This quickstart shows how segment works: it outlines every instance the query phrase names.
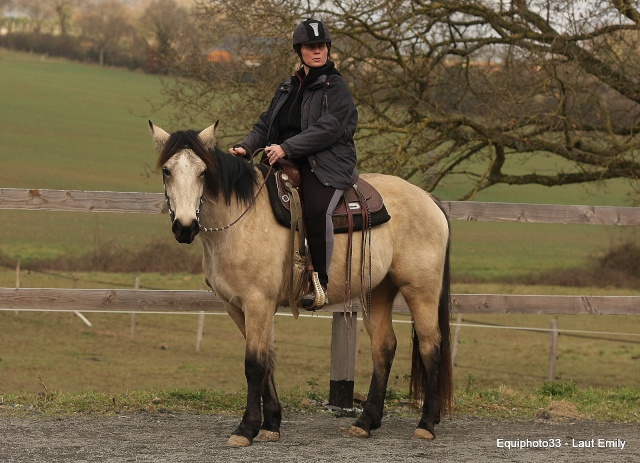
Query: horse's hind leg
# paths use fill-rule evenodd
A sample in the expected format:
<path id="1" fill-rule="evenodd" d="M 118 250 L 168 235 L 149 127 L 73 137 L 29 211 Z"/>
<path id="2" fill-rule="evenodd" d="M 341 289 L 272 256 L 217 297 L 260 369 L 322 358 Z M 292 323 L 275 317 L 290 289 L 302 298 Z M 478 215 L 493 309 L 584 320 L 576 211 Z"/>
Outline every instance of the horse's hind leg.
<path id="1" fill-rule="evenodd" d="M 369 437 L 371 430 L 380 428 L 389 376 L 395 354 L 397 342 L 392 323 L 392 305 L 398 289 L 388 276 L 372 293 L 372 298 L 370 318 L 364 317 L 365 325 L 371 339 L 371 344 L 373 364 L 373 372 L 368 396 L 362 414 L 350 429 L 349 434 L 355 437 Z"/>
<path id="2" fill-rule="evenodd" d="M 411 390 L 412 398 L 423 402 L 421 418 L 413 437 L 431 440 L 435 438 L 435 425 L 439 423 L 443 404 L 446 400 L 440 386 L 445 378 L 439 378 L 448 359 L 442 358 L 441 345 L 441 333 L 439 324 L 438 301 L 434 295 L 427 296 L 425 292 L 418 294 L 408 289 L 402 288 L 402 292 L 413 316 L 414 324 Z M 448 355 L 448 350 L 444 353 Z M 449 323 L 448 319 L 444 322 Z"/>

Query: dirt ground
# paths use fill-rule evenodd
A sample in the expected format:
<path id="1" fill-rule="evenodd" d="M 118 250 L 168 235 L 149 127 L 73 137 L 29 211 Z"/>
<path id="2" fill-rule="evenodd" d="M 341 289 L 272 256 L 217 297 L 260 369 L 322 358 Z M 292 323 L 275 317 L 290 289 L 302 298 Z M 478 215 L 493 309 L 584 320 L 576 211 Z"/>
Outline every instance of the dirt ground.
<path id="1" fill-rule="evenodd" d="M 351 461 L 356 462 L 520 462 L 640 462 L 640 424 L 619 424 L 585 421 L 552 421 L 543 419 L 531 421 L 494 420 L 458 416 L 444 420 L 437 428 L 438 436 L 435 441 L 422 441 L 410 438 L 417 420 L 391 416 L 384 419 L 383 426 L 368 439 L 349 438 L 345 435 L 354 418 L 338 417 L 329 413 L 288 415 L 283 423 L 281 440 L 276 443 L 257 443 L 248 448 L 234 449 L 225 447 L 227 437 L 238 423 L 238 417 L 164 413 L 138 413 L 111 417 L 84 416 L 57 418 L 0 416 L 0 461 L 7 463 L 43 462 L 332 462 Z"/>

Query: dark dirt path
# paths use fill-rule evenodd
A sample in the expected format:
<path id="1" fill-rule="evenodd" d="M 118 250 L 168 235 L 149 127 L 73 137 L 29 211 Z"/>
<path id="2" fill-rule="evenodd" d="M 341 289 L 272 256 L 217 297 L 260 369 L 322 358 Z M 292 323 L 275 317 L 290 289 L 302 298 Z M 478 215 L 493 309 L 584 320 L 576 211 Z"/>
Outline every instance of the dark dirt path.
<path id="1" fill-rule="evenodd" d="M 382 428 L 365 440 L 346 437 L 346 432 L 354 418 L 337 418 L 330 414 L 300 414 L 284 417 L 281 442 L 257 445 L 244 449 L 232 449 L 225 446 L 226 439 L 238 422 L 238 417 L 163 413 L 138 413 L 112 417 L 71 417 L 57 418 L 0 416 L 0 461 L 8 463 L 39 462 L 293 462 L 467 462 L 596 462 L 600 463 L 640 462 L 640 424 L 618 424 L 584 421 L 562 422 L 542 420 L 528 421 L 496 420 L 457 416 L 446 420 L 437 428 L 438 438 L 430 443 L 410 438 L 417 419 L 386 417 Z M 624 448 L 598 447 L 607 443 L 624 443 Z M 527 448 L 506 448 L 506 441 L 515 441 L 511 445 L 523 445 Z M 574 446 L 594 444 L 592 448 Z"/>

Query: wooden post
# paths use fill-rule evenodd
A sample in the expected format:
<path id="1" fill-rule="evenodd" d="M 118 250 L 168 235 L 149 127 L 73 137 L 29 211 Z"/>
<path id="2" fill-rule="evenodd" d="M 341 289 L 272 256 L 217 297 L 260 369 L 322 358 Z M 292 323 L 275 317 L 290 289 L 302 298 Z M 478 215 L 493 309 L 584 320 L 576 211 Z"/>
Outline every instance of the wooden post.
<path id="1" fill-rule="evenodd" d="M 554 318 L 551 323 L 550 338 L 549 366 L 548 371 L 548 381 L 555 381 L 556 375 L 557 346 L 558 342 L 558 338 L 557 319 Z"/>
<path id="2" fill-rule="evenodd" d="M 16 266 L 16 289 L 18 289 L 21 287 L 20 274 L 20 268 L 21 262 L 18 258 Z M 16 310 L 14 315 L 18 315 L 19 313 L 20 312 Z"/>
<path id="3" fill-rule="evenodd" d="M 132 311 L 131 316 L 130 338 L 133 339 L 131 340 L 135 339 L 136 329 L 136 313 Z M 140 288 L 140 277 L 138 274 L 135 279 L 134 285 L 134 289 L 137 290 Z"/>
<path id="4" fill-rule="evenodd" d="M 454 336 L 452 349 L 451 354 L 451 362 L 453 367 L 457 366 L 456 365 L 456 359 L 459 342 L 459 339 L 461 327 L 460 325 L 462 321 L 462 314 L 458 313 L 456 317 L 456 327 L 454 332 Z"/>
<path id="5" fill-rule="evenodd" d="M 205 318 L 205 312 L 200 310 L 199 314 L 198 325 L 196 339 L 195 350 L 196 352 L 200 352 L 200 348 L 203 337 L 204 326 Z"/>
<path id="6" fill-rule="evenodd" d="M 331 362 L 330 369 L 330 384 L 329 405 L 348 409 L 353 408 L 353 402 L 355 367 L 355 363 L 357 348 L 357 311 L 346 315 L 342 312 L 333 313 L 332 328 Z"/>
<path id="7" fill-rule="evenodd" d="M 19 260 L 18 259 L 16 266 L 16 289 L 18 289 L 21 287 L 20 272 L 21 261 Z"/>

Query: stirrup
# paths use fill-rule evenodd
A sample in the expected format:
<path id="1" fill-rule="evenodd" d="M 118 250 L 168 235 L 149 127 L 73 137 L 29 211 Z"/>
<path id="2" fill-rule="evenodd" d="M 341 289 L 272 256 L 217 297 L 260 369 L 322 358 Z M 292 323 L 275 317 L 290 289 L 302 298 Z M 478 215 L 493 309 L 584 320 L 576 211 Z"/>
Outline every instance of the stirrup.
<path id="1" fill-rule="evenodd" d="M 328 304 L 328 300 L 326 296 L 326 289 L 320 283 L 317 272 L 311 272 L 311 283 L 314 290 L 303 295 L 301 299 L 301 305 L 305 310 L 314 311 L 319 309 Z"/>

